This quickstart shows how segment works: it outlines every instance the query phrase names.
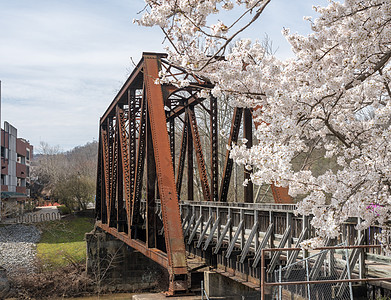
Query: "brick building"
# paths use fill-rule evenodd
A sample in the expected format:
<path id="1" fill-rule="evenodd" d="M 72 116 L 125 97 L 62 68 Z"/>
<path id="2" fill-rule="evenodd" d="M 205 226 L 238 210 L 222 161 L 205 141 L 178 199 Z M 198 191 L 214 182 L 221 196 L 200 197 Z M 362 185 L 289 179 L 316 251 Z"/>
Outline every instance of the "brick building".
<path id="1" fill-rule="evenodd" d="M 24 204 L 30 195 L 30 191 L 29 187 L 30 181 L 30 164 L 33 153 L 33 146 L 29 144 L 29 142 L 22 138 L 18 138 L 16 128 L 7 122 L 4 122 L 4 129 L 1 129 L 1 213 L 0 218 L 23 211 Z"/>

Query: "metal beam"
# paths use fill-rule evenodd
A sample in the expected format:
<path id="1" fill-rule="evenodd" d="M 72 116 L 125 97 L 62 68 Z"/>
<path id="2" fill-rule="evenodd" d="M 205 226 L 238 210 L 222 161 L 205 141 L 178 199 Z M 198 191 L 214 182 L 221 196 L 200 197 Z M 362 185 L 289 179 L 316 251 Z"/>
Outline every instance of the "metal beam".
<path id="1" fill-rule="evenodd" d="M 193 139 L 191 138 L 192 134 L 191 130 L 190 125 L 188 125 L 187 128 L 187 168 L 188 166 L 187 175 L 187 200 L 193 200 L 194 198 L 194 176 L 193 155 Z M 186 119 L 188 123 L 189 124 L 189 109 L 186 109 Z"/>
<path id="2" fill-rule="evenodd" d="M 166 118 L 164 108 L 164 101 L 161 86 L 155 84 L 155 80 L 159 78 L 159 64 L 156 56 L 150 55 L 144 55 L 144 79 L 149 112 L 152 135 L 154 153 L 156 164 L 156 168 L 160 194 L 165 237 L 170 276 L 170 289 L 173 293 L 178 289 L 184 288 L 180 284 L 185 284 L 187 289 L 187 280 L 188 274 L 185 248 L 176 188 L 169 139 L 166 126 L 161 126 L 166 123 Z M 177 275 L 186 275 L 181 283 Z"/>
<path id="3" fill-rule="evenodd" d="M 218 201 L 218 174 L 219 176 L 218 169 L 218 121 L 217 116 L 218 112 L 217 99 L 211 95 L 210 100 L 210 132 L 211 162 L 210 166 L 211 170 L 211 200 Z"/>
<path id="4" fill-rule="evenodd" d="M 219 201 L 223 202 L 227 202 L 229 187 L 231 176 L 232 171 L 233 161 L 229 156 L 231 150 L 227 150 L 225 158 L 225 162 L 222 180 L 220 188 L 220 192 Z M 230 147 L 237 142 L 238 138 L 243 111 L 243 108 L 235 107 L 232 121 L 231 126 L 230 134 L 228 142 L 228 146 Z"/>
<path id="5" fill-rule="evenodd" d="M 188 112 L 189 122 L 195 148 L 198 169 L 204 198 L 203 201 L 210 201 L 211 197 L 208 179 L 204 157 L 203 156 L 202 147 L 199 134 L 198 129 L 195 113 L 193 108 L 189 108 Z"/>
<path id="6" fill-rule="evenodd" d="M 186 117 L 186 121 L 183 125 L 183 129 L 181 141 L 181 147 L 179 155 L 178 167 L 176 177 L 176 184 L 178 195 L 179 199 L 180 198 L 182 183 L 183 174 L 185 163 L 186 153 L 186 149 L 188 134 L 188 124 L 187 119 Z"/>
<path id="7" fill-rule="evenodd" d="M 262 240 L 256 252 L 252 266 L 254 268 L 256 268 L 261 258 L 262 254 L 262 249 L 264 249 L 265 248 L 270 237 L 273 231 L 274 225 L 272 222 L 268 227 Z"/>
<path id="8" fill-rule="evenodd" d="M 156 194 L 155 196 L 156 180 L 156 168 L 152 138 L 152 134 L 148 109 L 147 108 L 146 141 L 146 153 L 147 151 L 146 160 L 147 177 L 146 184 L 146 243 L 149 248 L 157 248 L 157 232 L 155 208 L 156 203 L 155 202 Z"/>
<path id="9" fill-rule="evenodd" d="M 225 226 L 219 239 L 218 240 L 216 247 L 214 251 L 214 254 L 217 254 L 220 249 L 225 237 L 227 233 L 230 228 L 232 220 L 231 218 L 228 218 L 227 222 Z"/>
<path id="10" fill-rule="evenodd" d="M 251 111 L 248 107 L 244 109 L 243 118 L 243 133 L 244 137 L 247 141 L 246 146 L 248 147 L 246 148 L 251 148 L 253 144 L 252 131 L 252 116 Z M 244 187 L 244 202 L 247 203 L 253 203 L 253 184 L 250 179 L 250 172 L 244 168 L 244 180 L 248 180 L 248 184 Z"/>
<path id="11" fill-rule="evenodd" d="M 276 251 L 273 255 L 273 256 L 268 269 L 267 272 L 270 274 L 274 269 L 279 259 L 282 252 L 283 251 Z M 290 234 L 291 228 L 292 227 L 288 226 L 285 231 L 280 241 L 278 248 L 283 248 L 285 245 L 287 241 Z"/>
<path id="12" fill-rule="evenodd" d="M 201 235 L 200 236 L 196 247 L 199 248 L 200 248 L 201 245 L 205 235 L 210 225 L 212 220 L 212 216 L 210 215 L 207 222 L 205 227 L 201 233 Z"/>
<path id="13" fill-rule="evenodd" d="M 131 230 L 136 229 L 135 225 L 139 225 L 140 219 L 140 214 L 139 209 L 141 197 L 142 184 L 144 171 L 145 150 L 146 138 L 146 103 L 145 94 L 141 102 L 140 115 L 140 122 L 138 140 L 138 144 L 135 169 L 135 174 L 133 195 L 131 213 L 130 219 Z"/>

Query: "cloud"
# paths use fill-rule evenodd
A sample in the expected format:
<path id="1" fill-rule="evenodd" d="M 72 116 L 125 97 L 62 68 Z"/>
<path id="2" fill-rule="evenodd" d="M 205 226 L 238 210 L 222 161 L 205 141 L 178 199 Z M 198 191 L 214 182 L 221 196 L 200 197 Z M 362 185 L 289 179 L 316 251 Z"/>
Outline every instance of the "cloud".
<path id="1" fill-rule="evenodd" d="M 99 119 L 125 80 L 132 66 L 130 56 L 137 62 L 143 51 L 162 51 L 161 44 L 155 42 L 163 39 L 158 30 L 149 29 L 146 35 L 146 29 L 132 24 L 132 18 L 137 17 L 135 13 L 143 8 L 143 1 L 48 1 L 38 0 L 33 2 L 16 0 L 3 4 L 0 13 L 0 28 L 8 28 L 0 31 L 0 39 L 2 43 L 0 50 L 0 79 L 2 83 L 2 121 L 6 120 L 18 128 L 19 135 L 31 141 L 33 145 L 38 145 L 41 140 L 53 145 L 60 145 L 64 151 L 97 138 Z"/>
<path id="2" fill-rule="evenodd" d="M 136 14 L 146 6 L 144 0 L 34 0 L 3 1 L 0 13 L 0 79 L 2 83 L 2 118 L 17 127 L 20 136 L 30 140 L 33 145 L 38 145 L 41 140 L 53 145 L 60 145 L 64 151 L 98 138 L 98 120 L 111 102 L 133 68 L 130 57 L 137 63 L 143 52 L 163 52 L 162 40 L 163 36 L 159 30 L 154 28 L 145 28 L 132 24 L 132 19 L 140 16 Z M 259 22 L 255 24 L 253 29 L 246 31 L 245 36 L 262 39 L 265 32 L 269 35 L 275 47 L 279 48 L 278 55 L 282 57 L 291 56 L 289 46 L 281 35 L 282 26 L 301 31 L 305 25 L 308 31 L 309 26 L 302 21 L 302 16 L 311 14 L 311 1 L 286 1 L 272 1 Z M 316 0 L 323 3 L 327 0 Z"/>

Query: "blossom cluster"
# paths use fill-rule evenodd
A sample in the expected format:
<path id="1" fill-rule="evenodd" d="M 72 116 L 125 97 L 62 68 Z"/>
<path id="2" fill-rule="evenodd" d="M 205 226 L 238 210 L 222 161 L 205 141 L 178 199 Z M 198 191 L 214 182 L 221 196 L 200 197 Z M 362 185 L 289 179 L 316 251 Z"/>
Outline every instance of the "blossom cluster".
<path id="1" fill-rule="evenodd" d="M 151 9 L 137 23 L 148 26 L 159 25 L 173 45 L 169 50 L 169 58 L 189 71 L 209 78 L 215 85 L 212 94 L 216 97 L 223 95 L 231 97 L 233 105 L 252 108 L 254 120 L 257 124 L 256 135 L 258 143 L 249 149 L 244 145 L 233 145 L 230 156 L 252 172 L 251 179 L 255 184 L 272 183 L 281 186 L 289 186 L 290 196 L 304 198 L 298 204 L 298 213 L 313 216 L 312 225 L 316 227 L 320 236 L 333 238 L 339 235 L 339 225 L 350 217 L 361 217 L 360 229 L 375 225 L 382 225 L 384 241 L 389 237 L 391 210 L 391 37 L 391 1 L 377 0 L 346 0 L 342 3 L 331 1 L 327 7 L 314 7 L 319 16 L 315 19 L 305 17 L 311 24 L 313 32 L 306 36 L 291 34 L 287 28 L 283 31 L 296 57 L 282 61 L 267 52 L 261 43 L 247 39 L 237 40 L 228 53 L 227 46 L 237 34 L 233 27 L 220 20 L 217 24 L 208 24 L 208 17 L 224 10 L 240 10 L 256 19 L 270 1 L 242 0 L 233 1 L 225 0 L 145 0 Z M 292 162 L 298 154 L 311 154 L 315 149 L 322 151 L 324 158 L 334 158 L 338 166 L 316 175 L 307 165 L 295 169 Z"/>

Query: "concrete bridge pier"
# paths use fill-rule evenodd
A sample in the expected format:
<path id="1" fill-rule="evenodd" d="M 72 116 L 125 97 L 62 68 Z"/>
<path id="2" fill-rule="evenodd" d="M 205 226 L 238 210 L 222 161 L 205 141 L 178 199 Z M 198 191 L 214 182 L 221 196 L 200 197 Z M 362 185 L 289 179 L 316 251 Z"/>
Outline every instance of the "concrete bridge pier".
<path id="1" fill-rule="evenodd" d="M 204 288 L 207 294 L 210 298 L 217 299 L 228 299 L 232 300 L 253 299 L 260 299 L 260 291 L 249 287 L 220 273 L 212 271 L 204 271 Z"/>
<path id="2" fill-rule="evenodd" d="M 98 289 L 126 291 L 164 290 L 168 284 L 168 272 L 158 264 L 137 251 L 128 246 L 123 242 L 109 234 L 97 228 L 85 235 L 87 246 L 87 259 L 86 263 L 87 273 L 95 282 Z"/>

